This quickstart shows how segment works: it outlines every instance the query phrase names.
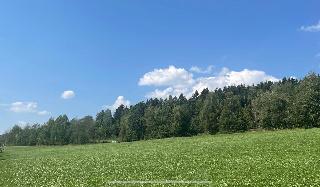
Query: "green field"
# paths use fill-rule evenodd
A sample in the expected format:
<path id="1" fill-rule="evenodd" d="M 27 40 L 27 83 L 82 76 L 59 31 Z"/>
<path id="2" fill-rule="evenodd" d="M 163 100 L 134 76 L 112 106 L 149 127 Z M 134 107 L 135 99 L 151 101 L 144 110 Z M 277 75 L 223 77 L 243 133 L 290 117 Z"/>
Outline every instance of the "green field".
<path id="1" fill-rule="evenodd" d="M 189 138 L 176 138 L 129 143 L 88 145 L 80 146 L 34 147 L 8 147 L 5 152 L 0 154 L 1 175 L 0 186 L 126 186 L 130 184 L 112 184 L 110 181 L 210 181 L 212 185 L 206 184 L 176 184 L 175 186 L 297 186 L 320 186 L 320 129 L 299 130 L 293 130 L 254 132 L 209 136 L 200 136 Z M 161 186 L 160 184 L 153 184 L 152 186 Z M 169 183 L 161 185 L 169 186 Z M 149 183 L 143 186 L 151 186 Z"/>

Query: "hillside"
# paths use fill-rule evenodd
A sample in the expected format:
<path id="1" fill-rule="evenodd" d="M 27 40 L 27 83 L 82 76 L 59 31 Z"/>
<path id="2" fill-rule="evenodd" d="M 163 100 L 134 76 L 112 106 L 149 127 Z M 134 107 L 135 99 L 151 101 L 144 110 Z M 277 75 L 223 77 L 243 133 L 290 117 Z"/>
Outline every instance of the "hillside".
<path id="1" fill-rule="evenodd" d="M 8 147 L 5 153 L 0 154 L 0 163 L 2 167 L 0 171 L 0 186 L 51 186 L 98 186 L 105 185 L 114 186 L 110 181 L 170 181 L 210 181 L 210 184 L 205 182 L 199 186 L 232 186 L 239 185 L 262 186 L 282 186 L 319 184 L 320 172 L 320 129 L 312 129 L 306 130 L 293 130 L 270 131 L 217 135 L 212 136 L 208 135 L 189 138 L 176 138 L 128 143 L 46 147 Z M 197 186 L 190 184 L 180 184 L 180 186 Z M 152 186 L 145 182 L 144 186 Z M 115 186 L 128 186 L 123 184 Z M 168 182 L 162 186 L 168 186 Z M 140 186 L 136 184 L 132 186 Z"/>

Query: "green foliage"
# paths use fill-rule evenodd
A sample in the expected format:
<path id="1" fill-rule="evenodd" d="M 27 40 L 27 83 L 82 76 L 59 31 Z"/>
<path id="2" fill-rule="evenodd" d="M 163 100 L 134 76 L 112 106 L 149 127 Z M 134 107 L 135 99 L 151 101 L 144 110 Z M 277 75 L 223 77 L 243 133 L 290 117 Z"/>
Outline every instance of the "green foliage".
<path id="1" fill-rule="evenodd" d="M 298 86 L 296 90 L 296 93 L 294 97 L 293 108 L 292 112 L 293 116 L 291 117 L 294 123 L 295 123 L 300 127 L 310 128 L 313 127 L 320 127 L 320 78 L 317 74 L 311 73 L 303 80 L 301 82 Z"/>
<path id="2" fill-rule="evenodd" d="M 134 106 L 130 108 L 130 109 L 126 114 L 121 117 L 120 124 L 120 140 L 123 141 L 135 141 L 144 139 L 144 133 L 145 129 L 143 117 L 144 116 L 145 104 L 142 102 Z"/>
<path id="3" fill-rule="evenodd" d="M 112 136 L 114 131 L 113 128 L 113 119 L 112 115 L 111 110 L 107 109 L 108 110 L 103 110 L 97 114 L 96 118 L 95 129 L 95 138 L 99 140 L 99 141 L 107 139 L 110 139 Z"/>
<path id="4" fill-rule="evenodd" d="M 289 126 L 287 119 L 288 117 L 288 111 L 289 99 L 286 94 L 282 94 L 277 92 L 271 91 L 270 92 L 266 92 L 262 94 L 253 101 L 254 110 L 258 124 L 258 126 L 264 128 L 269 129 L 284 128 L 288 128 Z"/>
<path id="5" fill-rule="evenodd" d="M 173 117 L 172 110 L 172 106 L 170 106 L 170 103 L 164 103 L 159 106 L 148 106 L 146 109 L 144 117 L 145 135 L 145 139 L 161 138 L 165 138 L 175 136 L 177 135 L 177 131 L 178 127 L 173 126 L 175 125 L 172 121 Z"/>
<path id="6" fill-rule="evenodd" d="M 225 132 L 231 132 L 244 131 L 248 129 L 247 125 L 242 119 L 242 109 L 240 101 L 240 97 L 231 93 L 226 95 L 227 96 L 224 102 L 219 120 L 219 123 L 220 131 Z"/>
<path id="7" fill-rule="evenodd" d="M 181 104 L 183 105 L 178 105 L 173 108 L 173 122 L 172 122 L 174 127 L 175 127 L 176 134 L 181 136 L 185 136 L 189 135 L 189 128 L 191 117 L 190 115 L 188 106 L 185 104 Z"/>
<path id="8" fill-rule="evenodd" d="M 298 127 L 303 128 L 320 127 L 320 76 L 312 73 L 300 81 L 292 78 L 285 78 L 278 82 L 263 82 L 257 85 L 245 86 L 246 85 L 230 86 L 212 91 L 205 89 L 200 93 L 197 91 L 188 99 L 182 94 L 178 97 L 169 96 L 168 98 L 164 99 L 153 98 L 129 107 L 122 105 L 117 108 L 113 115 L 110 110 L 104 110 L 99 112 L 94 120 L 90 115 L 80 119 L 72 119 L 70 122 L 66 115 L 62 115 L 55 119 L 51 118 L 43 125 L 36 124 L 23 127 L 18 126 L 14 126 L 9 133 L 4 134 L 1 139 L 8 144 L 13 145 L 56 145 L 79 144 L 103 142 L 115 140 L 128 142 L 141 140 L 185 136 L 191 136 L 204 133 L 227 133 L 242 132 L 251 129 L 281 129 Z"/>
<path id="9" fill-rule="evenodd" d="M 211 93 L 206 96 L 205 100 L 201 103 L 202 107 L 201 107 L 198 119 L 199 119 L 199 128 L 198 132 L 203 133 L 205 132 L 216 133 L 219 131 L 219 119 L 221 108 L 222 103 L 221 102 L 215 93 Z"/>

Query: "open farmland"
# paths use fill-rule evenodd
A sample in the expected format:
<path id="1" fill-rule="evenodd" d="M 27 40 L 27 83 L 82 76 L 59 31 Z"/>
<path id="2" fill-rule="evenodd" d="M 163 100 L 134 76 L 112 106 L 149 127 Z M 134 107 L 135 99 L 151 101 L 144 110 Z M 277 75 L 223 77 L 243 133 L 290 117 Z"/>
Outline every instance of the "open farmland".
<path id="1" fill-rule="evenodd" d="M 161 140 L 143 141 L 131 143 L 86 145 L 51 147 L 8 147 L 4 153 L 0 154 L 1 174 L 0 186 L 126 186 L 130 184 L 116 184 L 111 182 L 120 181 L 163 181 L 210 181 L 210 183 L 196 184 L 175 184 L 175 186 L 303 186 L 316 186 L 320 184 L 320 129 L 299 130 L 293 130 L 254 132 L 209 136 L 210 135 L 187 138 L 174 138 Z M 144 183 L 143 186 L 170 186 L 170 184 L 152 184 Z M 136 183 L 131 186 L 140 186 Z"/>

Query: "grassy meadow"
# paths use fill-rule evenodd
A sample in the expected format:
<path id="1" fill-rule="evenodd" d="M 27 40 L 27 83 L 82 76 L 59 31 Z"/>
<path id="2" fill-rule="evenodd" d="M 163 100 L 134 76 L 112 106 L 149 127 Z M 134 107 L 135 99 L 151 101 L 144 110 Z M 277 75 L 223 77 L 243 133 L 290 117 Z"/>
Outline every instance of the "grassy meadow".
<path id="1" fill-rule="evenodd" d="M 0 186 L 113 186 L 129 186 L 129 184 L 116 184 L 111 181 L 210 181 L 210 184 L 147 184 L 134 184 L 130 186 L 315 186 L 320 185 L 320 129 L 299 129 L 293 130 L 250 132 L 236 134 L 206 135 L 187 138 L 175 138 L 127 143 L 45 147 L 7 147 L 4 153 L 0 153 L 1 175 Z"/>

